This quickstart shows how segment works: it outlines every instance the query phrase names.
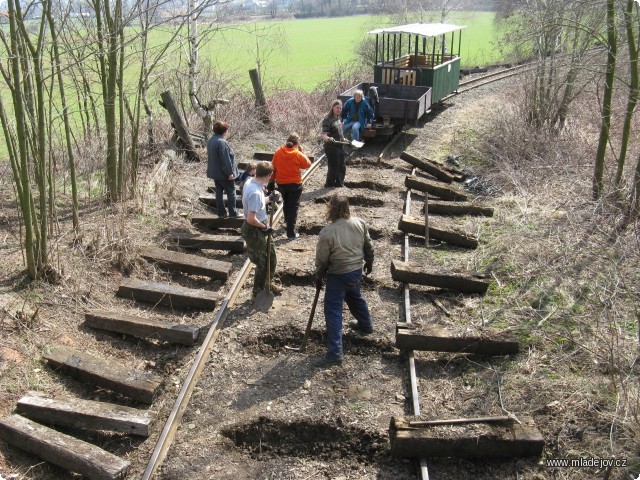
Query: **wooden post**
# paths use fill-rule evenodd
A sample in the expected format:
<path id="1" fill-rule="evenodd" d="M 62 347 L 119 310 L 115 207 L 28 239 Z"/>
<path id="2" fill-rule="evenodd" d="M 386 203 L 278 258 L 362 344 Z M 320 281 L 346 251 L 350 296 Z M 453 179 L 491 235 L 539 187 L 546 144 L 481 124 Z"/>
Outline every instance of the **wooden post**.
<path id="1" fill-rule="evenodd" d="M 429 208 L 428 196 L 429 198 L 428 192 L 425 192 L 424 203 L 425 226 L 425 247 L 429 248 L 429 211 L 428 206 Z"/>
<path id="2" fill-rule="evenodd" d="M 251 69 L 249 73 L 254 90 L 256 98 L 256 107 L 259 111 L 260 117 L 262 122 L 266 124 L 270 124 L 270 121 L 266 107 L 266 102 L 263 91 L 260 78 L 259 71 L 256 69 Z"/>
<path id="3" fill-rule="evenodd" d="M 169 113 L 172 125 L 180 139 L 182 145 L 179 145 L 185 153 L 189 161 L 195 161 L 199 162 L 201 160 L 196 150 L 195 146 L 188 129 L 169 91 L 166 91 L 160 94 L 162 100 L 161 104 Z"/>

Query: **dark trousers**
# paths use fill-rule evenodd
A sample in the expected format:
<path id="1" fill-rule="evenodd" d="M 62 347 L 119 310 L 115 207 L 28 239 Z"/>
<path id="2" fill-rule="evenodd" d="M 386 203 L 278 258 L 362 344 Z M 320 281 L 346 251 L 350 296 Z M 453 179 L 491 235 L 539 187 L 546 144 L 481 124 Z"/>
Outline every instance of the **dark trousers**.
<path id="1" fill-rule="evenodd" d="M 327 330 L 327 340 L 328 356 L 334 359 L 343 358 L 342 340 L 343 301 L 347 304 L 349 310 L 358 323 L 362 330 L 372 330 L 372 321 L 368 306 L 360 291 L 360 282 L 363 270 L 359 269 L 352 272 L 341 274 L 328 274 L 326 278 L 326 288 L 324 302 L 324 311 Z"/>
<path id="2" fill-rule="evenodd" d="M 327 161 L 328 167 L 325 187 L 343 187 L 346 173 L 345 154 L 344 150 L 340 147 L 336 147 L 328 144 L 325 148 L 325 153 L 327 157 Z"/>
<path id="3" fill-rule="evenodd" d="M 233 217 L 237 216 L 236 203 L 236 189 L 234 180 L 218 180 L 214 180 L 215 184 L 216 205 L 218 216 L 223 217 L 227 216 L 227 212 L 224 204 L 223 193 L 226 194 L 229 212 L 229 216 Z"/>
<path id="4" fill-rule="evenodd" d="M 278 184 L 278 189 L 282 195 L 283 201 L 283 209 L 286 226 L 286 233 L 288 238 L 295 237 L 295 229 L 302 192 L 302 184 L 293 183 L 291 184 Z"/>
<path id="5" fill-rule="evenodd" d="M 242 236 L 246 243 L 248 257 L 255 265 L 253 295 L 254 297 L 262 290 L 266 289 L 267 263 L 267 236 L 262 232 L 260 228 L 250 225 L 245 221 L 242 226 L 241 230 Z M 271 245 L 271 253 L 269 259 L 269 268 L 270 280 L 272 281 L 275 273 L 277 261 L 274 243 L 272 240 Z"/>

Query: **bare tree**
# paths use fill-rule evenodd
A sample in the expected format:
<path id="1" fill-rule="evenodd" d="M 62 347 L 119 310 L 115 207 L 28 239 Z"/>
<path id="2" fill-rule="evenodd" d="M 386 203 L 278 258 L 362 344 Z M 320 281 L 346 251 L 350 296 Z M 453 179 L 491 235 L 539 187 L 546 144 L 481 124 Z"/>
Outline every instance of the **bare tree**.
<path id="1" fill-rule="evenodd" d="M 77 234 L 80 228 L 78 213 L 78 192 L 76 176 L 74 145 L 71 123 L 70 122 L 62 65 L 62 61 L 60 53 L 59 46 L 56 23 L 51 12 L 51 8 L 47 8 L 46 13 L 50 32 L 53 51 L 55 73 L 57 77 L 61 106 L 62 115 L 64 123 L 64 128 L 67 151 L 68 163 L 72 193 L 72 216 L 73 226 Z M 64 23 L 68 18 L 67 10 L 61 17 Z"/>
<path id="2" fill-rule="evenodd" d="M 618 191 L 622 185 L 622 180 L 631 131 L 632 122 L 638 100 L 639 91 L 638 56 L 638 38 L 636 35 L 636 30 L 638 22 L 637 13 L 634 16 L 634 5 L 638 6 L 635 0 L 627 0 L 623 13 L 624 23 L 626 36 L 627 50 L 629 58 L 629 89 L 621 142 L 617 164 L 617 169 L 615 179 L 615 186 Z"/>
<path id="3" fill-rule="evenodd" d="M 607 0 L 606 18 L 607 20 L 607 38 L 605 43 L 607 50 L 607 58 L 602 106 L 601 123 L 600 133 L 594 168 L 593 183 L 592 187 L 594 200 L 602 196 L 604 189 L 604 171 L 606 150 L 610 139 L 611 109 L 616 62 L 617 48 L 617 32 L 615 15 L 616 11 L 615 0 Z"/>
<path id="4" fill-rule="evenodd" d="M 47 1 L 39 4 L 39 12 L 35 13 L 36 4 L 27 4 L 25 10 L 18 0 L 8 0 L 9 20 L 9 39 L 1 29 L 0 38 L 8 54 L 8 65 L 0 64 L 0 71 L 11 94 L 12 109 L 8 109 L 0 99 L 0 118 L 7 143 L 17 197 L 25 228 L 24 244 L 28 275 L 32 279 L 41 278 L 49 268 L 48 233 L 49 208 L 46 202 L 53 197 L 48 190 L 51 184 L 47 181 L 49 173 L 46 141 L 47 101 L 45 97 L 45 79 L 43 54 L 47 39 L 46 16 L 51 4 Z M 35 31 L 27 31 L 25 18 L 32 14 L 36 17 Z M 32 181 L 37 191 L 37 197 L 33 192 Z"/>
<path id="5" fill-rule="evenodd" d="M 510 45 L 522 55 L 532 55 L 536 65 L 533 79 L 527 90 L 528 115 L 530 123 L 540 128 L 560 129 L 564 127 L 572 102 L 592 79 L 584 72 L 593 72 L 586 62 L 593 57 L 587 55 L 597 37 L 605 18 L 597 6 L 588 0 L 516 0 L 503 5 L 502 13 L 498 21 L 505 24 L 507 33 L 501 43 Z"/>

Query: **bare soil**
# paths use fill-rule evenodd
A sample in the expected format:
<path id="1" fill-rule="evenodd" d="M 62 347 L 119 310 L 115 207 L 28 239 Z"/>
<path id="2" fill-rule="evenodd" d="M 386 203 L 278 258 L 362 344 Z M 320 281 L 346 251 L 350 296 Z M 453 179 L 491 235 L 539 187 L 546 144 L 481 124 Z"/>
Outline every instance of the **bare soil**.
<path id="1" fill-rule="evenodd" d="M 390 279 L 390 262 L 402 258 L 402 236 L 396 227 L 404 206 L 404 180 L 410 166 L 398 158 L 402 151 L 438 160 L 460 155 L 461 166 L 478 175 L 473 185 L 488 196 L 477 199 L 497 209 L 493 218 L 454 217 L 446 222 L 479 235 L 480 248 L 469 250 L 410 239 L 411 260 L 488 274 L 495 281 L 485 297 L 411 287 L 412 322 L 434 322 L 462 328 L 467 324 L 496 328 L 516 334 L 522 342 L 519 356 L 492 357 L 416 352 L 421 414 L 424 419 L 513 414 L 532 416 L 547 442 L 543 458 L 494 461 L 450 459 L 428 459 L 430 479 L 490 479 L 605 478 L 602 469 L 550 469 L 543 459 L 563 457 L 624 457 L 630 466 L 611 470 L 611 480 L 638 476 L 637 367 L 633 361 L 638 324 L 623 328 L 596 315 L 598 305 L 584 299 L 605 293 L 607 284 L 587 281 L 609 260 L 625 258 L 629 290 L 616 289 L 617 317 L 631 323 L 637 299 L 637 247 L 631 233 L 602 254 L 596 248 L 610 232 L 592 231 L 591 207 L 585 204 L 587 185 L 575 186 L 576 179 L 545 178 L 546 169 L 533 182 L 529 172 L 500 168 L 486 158 L 475 158 L 468 144 L 483 138 L 485 126 L 512 91 L 500 87 L 455 98 L 434 111 L 425 122 L 401 135 L 388 158 L 378 162 L 379 145 L 367 145 L 350 159 L 344 192 L 351 197 L 352 214 L 367 220 L 377 254 L 373 274 L 363 280 L 363 291 L 373 315 L 375 332 L 367 337 L 351 332 L 345 325 L 352 318 L 345 309 L 344 365 L 317 369 L 315 363 L 325 351 L 324 319 L 320 303 L 306 353 L 289 350 L 301 343 L 314 294 L 313 278 L 315 237 L 324 224 L 324 202 L 335 190 L 323 188 L 325 165 L 306 185 L 299 217 L 300 239 L 287 241 L 282 225 L 275 232 L 278 261 L 275 283 L 284 288 L 267 314 L 253 310 L 250 278 L 225 322 L 157 479 L 416 479 L 416 463 L 390 457 L 388 427 L 392 417 L 412 415 L 406 356 L 395 347 L 395 323 L 403 320 L 401 286 Z M 165 272 L 139 258 L 140 250 L 149 245 L 165 246 L 168 233 L 193 230 L 187 216 L 208 211 L 196 199 L 206 191 L 205 165 L 174 160 L 145 165 L 144 192 L 131 203 L 108 208 L 96 201 L 85 201 L 82 238 L 71 237 L 68 218 L 61 218 L 54 259 L 62 280 L 56 284 L 26 282 L 19 244 L 20 228 L 9 190 L 3 191 L 0 219 L 4 269 L 0 284 L 0 417 L 12 412 L 18 398 L 33 389 L 58 397 L 76 396 L 139 406 L 104 390 L 95 390 L 50 371 L 39 355 L 59 343 L 165 376 L 162 395 L 151 408 L 159 414 L 158 424 L 148 441 L 102 433 L 85 433 L 82 437 L 132 461 L 131 479 L 140 477 L 197 349 L 91 331 L 82 325 L 85 310 L 105 308 L 180 321 L 207 329 L 214 315 L 150 307 L 114 297 L 120 281 L 125 275 L 226 292 L 226 283 Z M 77 477 L 0 442 L 0 475 L 6 479 L 65 479 Z M 249 159 L 255 150 L 275 149 L 282 141 L 279 135 L 260 134 L 260 138 L 239 138 L 232 143 L 240 159 Z M 246 257 L 207 250 L 203 255 L 232 262 L 236 272 Z M 411 211 L 419 216 L 424 197 L 413 194 Z M 452 316 L 446 316 L 430 301 L 435 295 Z M 584 164 L 564 166 L 580 172 Z M 458 425 L 447 434 L 465 430 Z"/>

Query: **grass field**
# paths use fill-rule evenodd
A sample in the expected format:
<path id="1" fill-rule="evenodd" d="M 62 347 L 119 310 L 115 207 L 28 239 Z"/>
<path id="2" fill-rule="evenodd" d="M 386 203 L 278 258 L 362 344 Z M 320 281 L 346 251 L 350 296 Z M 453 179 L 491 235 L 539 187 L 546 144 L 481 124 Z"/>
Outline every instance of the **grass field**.
<path id="1" fill-rule="evenodd" d="M 230 69 L 237 72 L 243 83 L 248 83 L 248 70 L 256 67 L 256 38 L 261 38 L 260 43 L 265 60 L 264 81 L 266 87 L 284 81 L 293 86 L 309 91 L 326 79 L 336 65 L 343 65 L 356 57 L 355 48 L 367 35 L 367 31 L 383 26 L 388 23 L 387 17 L 364 16 L 302 19 L 282 21 L 248 23 L 230 26 L 214 36 L 212 41 L 201 52 L 201 60 L 209 59 L 218 68 Z M 462 35 L 461 54 L 463 67 L 491 64 L 500 60 L 500 54 L 494 46 L 495 36 L 493 25 L 494 14 L 490 12 L 461 12 L 450 18 L 449 23 L 467 26 Z"/>

